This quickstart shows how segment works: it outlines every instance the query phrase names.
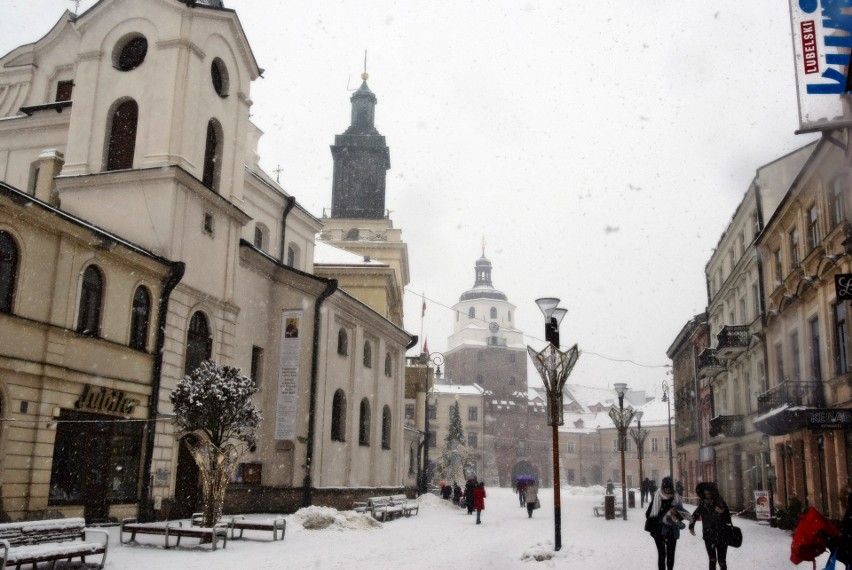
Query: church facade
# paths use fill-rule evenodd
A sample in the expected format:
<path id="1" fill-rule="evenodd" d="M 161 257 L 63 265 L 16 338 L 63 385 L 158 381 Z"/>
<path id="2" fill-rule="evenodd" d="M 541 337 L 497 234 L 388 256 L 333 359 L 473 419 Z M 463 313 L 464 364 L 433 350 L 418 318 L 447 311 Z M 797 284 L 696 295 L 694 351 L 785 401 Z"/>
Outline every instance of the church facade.
<path id="1" fill-rule="evenodd" d="M 241 368 L 260 387 L 256 400 L 264 418 L 256 447 L 245 455 L 228 498 L 231 509 L 291 511 L 306 503 L 340 504 L 352 488 L 402 488 L 406 483 L 403 425 L 404 355 L 413 338 L 401 328 L 401 286 L 408 276 L 404 244 L 395 243 L 396 260 L 357 270 L 381 281 L 387 297 L 364 300 L 337 279 L 332 266 L 321 272 L 315 268 L 315 234 L 325 231 L 323 221 L 307 211 L 259 167 L 256 146 L 262 132 L 249 121 L 251 83 L 262 74 L 236 13 L 215 2 L 164 0 L 103 0 L 79 16 L 66 12 L 46 36 L 0 57 L 0 411 L 5 421 L 0 426 L 0 502 L 11 518 L 33 517 L 51 510 L 93 521 L 131 516 L 174 519 L 198 509 L 198 473 L 182 441 L 173 424 L 169 396 L 179 380 L 206 358 Z"/>

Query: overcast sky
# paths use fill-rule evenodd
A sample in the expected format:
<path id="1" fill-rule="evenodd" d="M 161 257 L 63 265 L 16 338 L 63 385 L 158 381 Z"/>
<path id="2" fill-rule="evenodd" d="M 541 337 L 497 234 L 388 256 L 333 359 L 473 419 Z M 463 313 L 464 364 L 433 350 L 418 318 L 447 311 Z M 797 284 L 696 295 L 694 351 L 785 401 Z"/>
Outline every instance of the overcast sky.
<path id="1" fill-rule="evenodd" d="M 562 345 L 577 343 L 584 352 L 569 381 L 598 387 L 620 382 L 657 392 L 671 364 L 665 353 L 684 324 L 707 306 L 704 267 L 758 167 L 812 141 L 814 135 L 794 135 L 798 121 L 788 6 L 783 0 L 658 1 L 654 2 L 551 0 L 314 1 L 225 0 L 225 5 L 236 10 L 264 75 L 252 87 L 252 120 L 266 133 L 261 142 L 261 164 L 270 172 L 281 166 L 280 183 L 317 217 L 331 204 L 332 160 L 328 145 L 350 124 L 350 90 L 358 87 L 367 49 L 370 88 L 377 95 L 376 124 L 391 150 L 386 203 L 409 248 L 411 279 L 405 298 L 406 329 L 421 335 L 421 293 L 428 307 L 422 326 L 431 351 L 444 351 L 454 317 L 450 308 L 474 282 L 473 267 L 484 235 L 495 284 L 517 306 L 516 319 L 532 347 L 543 348 L 543 318 L 533 301 L 540 296 L 558 296 L 569 312 L 561 327 Z M 40 38 L 74 2 L 67 0 L 6 0 L 0 26 L 0 53 Z M 81 1 L 81 13 L 95 2 Z"/>

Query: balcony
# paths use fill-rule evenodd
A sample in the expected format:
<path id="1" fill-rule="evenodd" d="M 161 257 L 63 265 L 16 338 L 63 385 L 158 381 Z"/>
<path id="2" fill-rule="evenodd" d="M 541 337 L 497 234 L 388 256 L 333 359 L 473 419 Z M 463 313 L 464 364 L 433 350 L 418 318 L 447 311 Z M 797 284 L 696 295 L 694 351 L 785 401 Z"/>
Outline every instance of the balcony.
<path id="1" fill-rule="evenodd" d="M 704 377 L 711 378 L 726 370 L 724 363 L 718 358 L 716 349 L 706 348 L 698 355 L 698 366 L 699 374 Z"/>
<path id="2" fill-rule="evenodd" d="M 748 349 L 750 341 L 749 327 L 746 325 L 739 325 L 735 326 L 725 325 L 717 336 L 718 341 L 717 348 L 717 357 L 724 360 L 734 359 Z"/>
<path id="3" fill-rule="evenodd" d="M 804 428 L 807 424 L 806 413 L 808 409 L 824 407 L 824 400 L 821 382 L 786 381 L 757 396 L 758 416 L 754 423 L 756 428 L 769 435 L 785 435 Z"/>
<path id="4" fill-rule="evenodd" d="M 744 415 L 724 415 L 711 418 L 710 423 L 709 435 L 712 437 L 739 437 L 745 434 Z"/>

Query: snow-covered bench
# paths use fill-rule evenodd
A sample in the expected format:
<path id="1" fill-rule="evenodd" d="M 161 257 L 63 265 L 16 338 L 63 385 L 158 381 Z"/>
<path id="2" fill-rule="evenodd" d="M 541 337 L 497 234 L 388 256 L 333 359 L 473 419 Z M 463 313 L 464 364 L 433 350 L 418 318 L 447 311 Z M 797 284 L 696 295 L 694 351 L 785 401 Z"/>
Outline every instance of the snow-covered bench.
<path id="1" fill-rule="evenodd" d="M 103 530 L 86 528 L 84 518 L 67 518 L 38 521 L 32 521 L 0 524 L 0 548 L 2 548 L 2 568 L 13 566 L 19 568 L 25 564 L 32 564 L 34 569 L 38 563 L 46 562 L 69 561 L 79 557 L 84 564 L 87 556 L 101 556 L 99 568 L 103 568 L 108 547 L 108 533 Z M 102 535 L 104 541 L 92 541 L 87 537 L 91 534 Z"/>
<path id="2" fill-rule="evenodd" d="M 127 518 L 122 520 L 120 530 L 120 540 L 122 544 L 135 541 L 137 534 L 163 535 L 165 539 L 165 548 L 168 549 L 172 546 L 169 541 L 170 537 L 176 539 L 174 546 L 179 546 L 181 537 L 198 538 L 202 543 L 210 542 L 212 550 L 216 551 L 219 538 L 223 541 L 222 547 L 226 549 L 228 534 L 226 525 L 222 522 L 211 528 L 205 527 L 183 526 L 181 521 L 173 521 L 149 523 L 140 523 L 134 518 Z M 124 540 L 125 532 L 130 534 L 130 540 Z"/>
<path id="3" fill-rule="evenodd" d="M 599 517 L 604 516 L 605 512 L 605 497 L 599 506 L 593 506 L 593 512 L 595 517 Z M 616 498 L 614 506 L 614 513 L 616 517 L 622 514 L 622 508 L 623 506 L 619 499 L 620 498 Z"/>
<path id="4" fill-rule="evenodd" d="M 403 515 L 407 517 L 413 514 L 418 514 L 419 510 L 419 502 L 414 500 L 410 500 L 403 494 L 399 494 L 397 495 L 393 495 L 390 497 L 392 502 L 402 505 L 403 511 Z"/>
<path id="5" fill-rule="evenodd" d="M 230 515 L 228 516 L 223 516 L 220 524 L 226 525 L 231 531 L 230 538 L 233 540 L 238 538 L 242 538 L 245 530 L 271 531 L 273 536 L 273 541 L 279 540 L 279 530 L 282 541 L 286 531 L 286 521 L 283 516 L 279 516 L 272 519 L 258 520 L 246 519 L 244 515 Z M 200 526 L 203 521 L 203 513 L 194 513 L 191 518 L 193 526 Z M 240 536 L 235 536 L 235 530 L 240 530 Z"/>

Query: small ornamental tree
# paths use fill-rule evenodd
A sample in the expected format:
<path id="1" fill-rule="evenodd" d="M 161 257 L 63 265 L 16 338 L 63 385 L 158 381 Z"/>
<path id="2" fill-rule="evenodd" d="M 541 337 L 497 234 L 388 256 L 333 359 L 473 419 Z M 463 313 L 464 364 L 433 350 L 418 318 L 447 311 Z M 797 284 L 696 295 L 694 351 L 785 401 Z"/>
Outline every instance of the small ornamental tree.
<path id="1" fill-rule="evenodd" d="M 258 390 L 253 380 L 241 374 L 239 369 L 228 366 L 221 366 L 211 361 L 204 361 L 193 372 L 182 379 L 169 397 L 174 408 L 175 421 L 181 432 L 198 434 L 197 444 L 187 444 L 201 473 L 203 486 L 203 525 L 208 528 L 218 523 L 221 517 L 226 489 L 230 478 L 247 448 L 254 444 L 261 417 L 259 409 L 253 406 L 252 398 Z"/>
<path id="2" fill-rule="evenodd" d="M 439 473 L 444 479 L 458 481 L 466 480 L 467 470 L 471 460 L 472 451 L 465 442 L 458 401 L 450 409 L 450 422 L 448 432 L 445 438 L 445 446 L 439 459 L 437 467 Z"/>

